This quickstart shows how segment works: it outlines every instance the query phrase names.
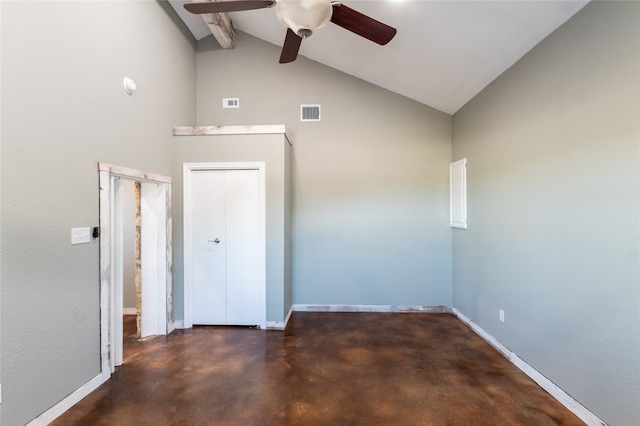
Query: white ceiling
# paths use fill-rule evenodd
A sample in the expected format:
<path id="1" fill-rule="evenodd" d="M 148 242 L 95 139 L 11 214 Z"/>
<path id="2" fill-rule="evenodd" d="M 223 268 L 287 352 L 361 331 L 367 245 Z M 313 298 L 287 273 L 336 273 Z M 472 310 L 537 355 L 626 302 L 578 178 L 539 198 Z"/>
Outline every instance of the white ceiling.
<path id="1" fill-rule="evenodd" d="M 344 4 L 398 29 L 396 37 L 387 46 L 380 46 L 330 23 L 303 41 L 299 54 L 447 113 L 454 113 L 543 39 L 587 4 L 589 0 L 533 0 L 488 1 L 484 0 L 459 1 L 403 0 L 345 0 Z M 230 13 L 235 28 L 282 47 L 286 31 L 272 8 Z M 187 13 L 182 6 L 186 1 L 169 0 L 198 40 L 211 34 L 201 17 Z"/>

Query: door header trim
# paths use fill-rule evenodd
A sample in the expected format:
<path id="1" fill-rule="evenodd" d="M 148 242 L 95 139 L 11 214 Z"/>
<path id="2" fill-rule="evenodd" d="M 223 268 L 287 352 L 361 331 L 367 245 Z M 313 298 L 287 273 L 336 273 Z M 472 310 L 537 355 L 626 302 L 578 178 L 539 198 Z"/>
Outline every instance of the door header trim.
<path id="1" fill-rule="evenodd" d="M 213 170 L 265 170 L 265 162 L 209 162 L 205 163 L 183 163 L 183 169 L 185 173 L 190 171 Z"/>
<path id="2" fill-rule="evenodd" d="M 120 166 L 118 166 L 103 162 L 98 162 L 98 172 L 107 172 L 112 176 L 123 177 L 132 180 L 136 180 L 153 182 L 168 183 L 172 183 L 172 178 L 170 177 L 152 173 L 145 172 Z"/>

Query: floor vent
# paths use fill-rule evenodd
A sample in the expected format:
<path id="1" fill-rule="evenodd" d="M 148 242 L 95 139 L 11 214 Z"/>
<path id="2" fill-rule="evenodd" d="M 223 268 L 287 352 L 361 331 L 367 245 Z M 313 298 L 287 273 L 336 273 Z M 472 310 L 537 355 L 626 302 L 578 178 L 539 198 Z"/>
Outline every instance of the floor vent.
<path id="1" fill-rule="evenodd" d="M 320 109 L 320 105 L 301 105 L 301 121 L 321 121 Z"/>

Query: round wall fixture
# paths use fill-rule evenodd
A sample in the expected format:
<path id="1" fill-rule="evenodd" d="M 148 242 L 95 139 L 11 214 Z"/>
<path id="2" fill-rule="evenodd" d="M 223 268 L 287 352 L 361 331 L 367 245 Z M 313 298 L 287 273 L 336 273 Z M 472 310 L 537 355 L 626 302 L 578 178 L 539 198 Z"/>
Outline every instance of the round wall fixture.
<path id="1" fill-rule="evenodd" d="M 125 77 L 123 81 L 124 88 L 127 93 L 127 94 L 132 95 L 136 89 L 136 85 L 134 81 L 127 77 Z"/>

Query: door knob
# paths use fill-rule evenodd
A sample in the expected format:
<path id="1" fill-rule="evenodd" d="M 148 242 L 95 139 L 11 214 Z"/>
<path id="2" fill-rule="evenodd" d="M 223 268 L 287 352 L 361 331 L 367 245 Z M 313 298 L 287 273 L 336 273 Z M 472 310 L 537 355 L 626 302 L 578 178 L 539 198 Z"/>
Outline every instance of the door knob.
<path id="1" fill-rule="evenodd" d="M 219 238 L 215 238 L 215 240 L 208 240 L 208 242 L 213 243 L 219 244 L 218 243 L 220 242 Z"/>

